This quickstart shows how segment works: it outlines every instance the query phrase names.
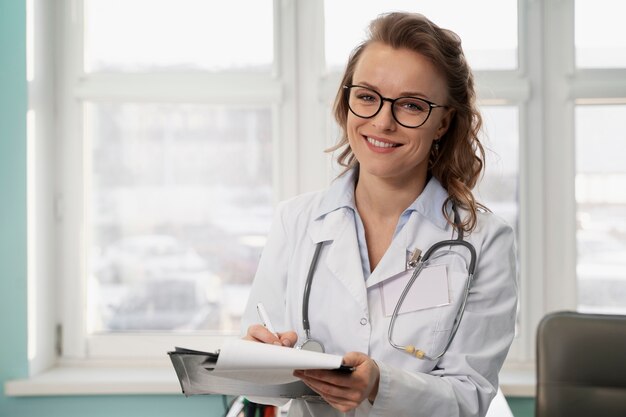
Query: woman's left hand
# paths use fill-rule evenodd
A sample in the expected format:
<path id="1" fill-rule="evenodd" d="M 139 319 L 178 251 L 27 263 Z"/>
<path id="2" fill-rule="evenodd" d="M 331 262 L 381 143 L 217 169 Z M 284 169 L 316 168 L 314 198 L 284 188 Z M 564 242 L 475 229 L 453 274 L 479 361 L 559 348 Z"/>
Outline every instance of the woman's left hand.
<path id="1" fill-rule="evenodd" d="M 345 412 L 355 409 L 362 402 L 367 399 L 373 403 L 378 391 L 379 378 L 380 374 L 377 364 L 367 355 L 357 352 L 350 352 L 343 357 L 343 364 L 355 369 L 350 373 L 343 373 L 331 370 L 296 370 L 293 375 L 299 378 L 312 389 L 321 395 L 324 400 L 337 410 Z"/>

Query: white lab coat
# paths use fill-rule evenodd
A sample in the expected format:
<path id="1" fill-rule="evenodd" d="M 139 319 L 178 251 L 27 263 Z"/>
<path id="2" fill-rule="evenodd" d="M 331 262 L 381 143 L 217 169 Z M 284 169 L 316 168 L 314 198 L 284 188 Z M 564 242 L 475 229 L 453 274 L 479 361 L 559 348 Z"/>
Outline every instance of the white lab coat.
<path id="1" fill-rule="evenodd" d="M 302 324 L 302 299 L 304 286 L 316 243 L 324 241 L 311 289 L 309 316 L 312 337 L 323 342 L 327 353 L 342 355 L 351 351 L 364 352 L 376 361 L 380 370 L 379 390 L 373 406 L 366 400 L 349 416 L 484 416 L 491 400 L 497 392 L 498 374 L 513 338 L 517 299 L 514 236 L 512 229 L 492 213 L 480 213 L 476 229 L 464 238 L 475 246 L 478 259 L 474 278 L 464 315 L 457 333 L 445 355 L 437 361 L 419 360 L 395 349 L 388 343 L 387 336 L 390 318 L 383 313 L 380 283 L 405 269 L 407 252 L 418 248 L 424 251 L 436 242 L 453 237 L 453 228 L 446 222 L 441 209 L 447 194 L 438 181 L 431 179 L 417 201 L 417 209 L 393 240 L 386 253 L 368 279 L 364 281 L 353 212 L 350 208 L 340 208 L 326 213 L 325 192 L 305 194 L 279 205 L 257 272 L 242 323 L 242 332 L 258 320 L 255 307 L 258 302 L 263 302 L 277 331 L 296 330 L 300 341 L 305 339 Z M 413 344 L 431 354 L 439 353 L 447 339 L 462 295 L 467 273 L 461 257 L 453 257 L 447 268 L 451 304 L 402 314 L 396 321 L 393 340 L 401 345 Z M 292 401 L 289 416 L 338 416 L 343 414 L 326 404 Z M 352 181 L 347 174 L 335 181 Z"/>

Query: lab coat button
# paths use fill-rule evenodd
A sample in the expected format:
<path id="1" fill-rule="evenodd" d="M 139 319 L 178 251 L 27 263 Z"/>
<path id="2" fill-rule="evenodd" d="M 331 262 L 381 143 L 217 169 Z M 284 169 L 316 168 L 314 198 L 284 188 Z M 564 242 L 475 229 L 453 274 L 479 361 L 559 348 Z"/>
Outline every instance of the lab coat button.
<path id="1" fill-rule="evenodd" d="M 364 326 L 364 324 L 365 326 L 368 322 L 367 318 L 363 317 L 365 318 L 361 318 L 360 323 L 360 324 Z"/>

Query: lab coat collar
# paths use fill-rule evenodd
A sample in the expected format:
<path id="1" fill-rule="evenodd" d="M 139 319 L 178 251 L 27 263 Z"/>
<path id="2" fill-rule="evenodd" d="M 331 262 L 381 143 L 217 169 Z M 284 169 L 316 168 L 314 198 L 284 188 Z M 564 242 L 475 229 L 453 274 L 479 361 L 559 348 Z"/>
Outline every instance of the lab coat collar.
<path id="1" fill-rule="evenodd" d="M 358 175 L 358 170 L 353 169 L 336 178 L 328 189 L 314 215 L 314 219 L 318 219 L 332 212 L 341 208 L 349 208 L 356 211 L 355 196 L 354 197 L 355 189 L 356 175 Z"/>
<path id="2" fill-rule="evenodd" d="M 448 196 L 447 192 L 436 178 L 431 177 L 423 191 L 414 202 L 412 205 L 416 211 L 439 228 L 444 231 L 448 224 L 446 219 L 443 214 L 442 208 Z M 447 208 L 448 212 L 450 209 L 448 206 Z"/>
<path id="3" fill-rule="evenodd" d="M 335 179 L 327 191 L 314 213 L 314 222 L 322 220 L 330 213 L 341 209 L 346 208 L 356 211 L 355 199 L 354 194 L 356 178 L 358 171 L 357 169 L 352 169 Z M 447 192 L 436 178 L 430 178 L 423 191 L 416 199 L 405 211 L 413 210 L 419 213 L 427 220 L 431 222 L 439 228 L 443 230 L 447 227 L 447 221 L 442 212 L 443 205 L 448 196 Z M 333 239 L 323 238 L 325 239 L 315 239 L 316 242 Z"/>
<path id="4" fill-rule="evenodd" d="M 345 228 L 351 224 L 354 224 L 354 216 L 356 209 L 354 195 L 354 187 L 357 170 L 350 170 L 334 180 L 323 196 L 318 206 L 313 212 L 313 221 L 309 228 L 309 234 L 315 243 L 326 241 L 334 241 L 340 234 L 345 233 Z M 357 243 L 357 252 L 358 250 L 358 241 Z"/>
<path id="5" fill-rule="evenodd" d="M 360 304 L 366 307 L 367 303 L 354 219 L 354 186 L 356 173 L 353 169 L 336 179 L 323 197 L 314 213 L 313 220 L 309 227 L 309 233 L 314 243 L 333 241 L 324 250 L 326 254 L 326 264 L 332 273 L 340 279 Z M 437 179 L 431 178 L 421 194 L 408 209 L 413 211 L 407 223 L 393 240 L 386 254 L 366 282 L 366 286 L 370 287 L 405 270 L 407 250 L 414 250 L 411 246 L 415 239 L 419 222 L 426 220 L 444 232 L 447 223 L 441 209 L 448 195 Z"/>

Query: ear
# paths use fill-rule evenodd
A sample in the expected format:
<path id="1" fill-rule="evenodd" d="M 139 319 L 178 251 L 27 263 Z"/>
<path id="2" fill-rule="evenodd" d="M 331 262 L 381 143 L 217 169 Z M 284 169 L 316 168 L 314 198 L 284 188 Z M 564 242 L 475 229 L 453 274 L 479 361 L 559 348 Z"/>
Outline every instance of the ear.
<path id="1" fill-rule="evenodd" d="M 442 118 L 436 132 L 436 137 L 441 138 L 447 131 L 451 123 L 453 116 L 454 118 L 455 110 L 453 109 L 448 109 Z"/>

